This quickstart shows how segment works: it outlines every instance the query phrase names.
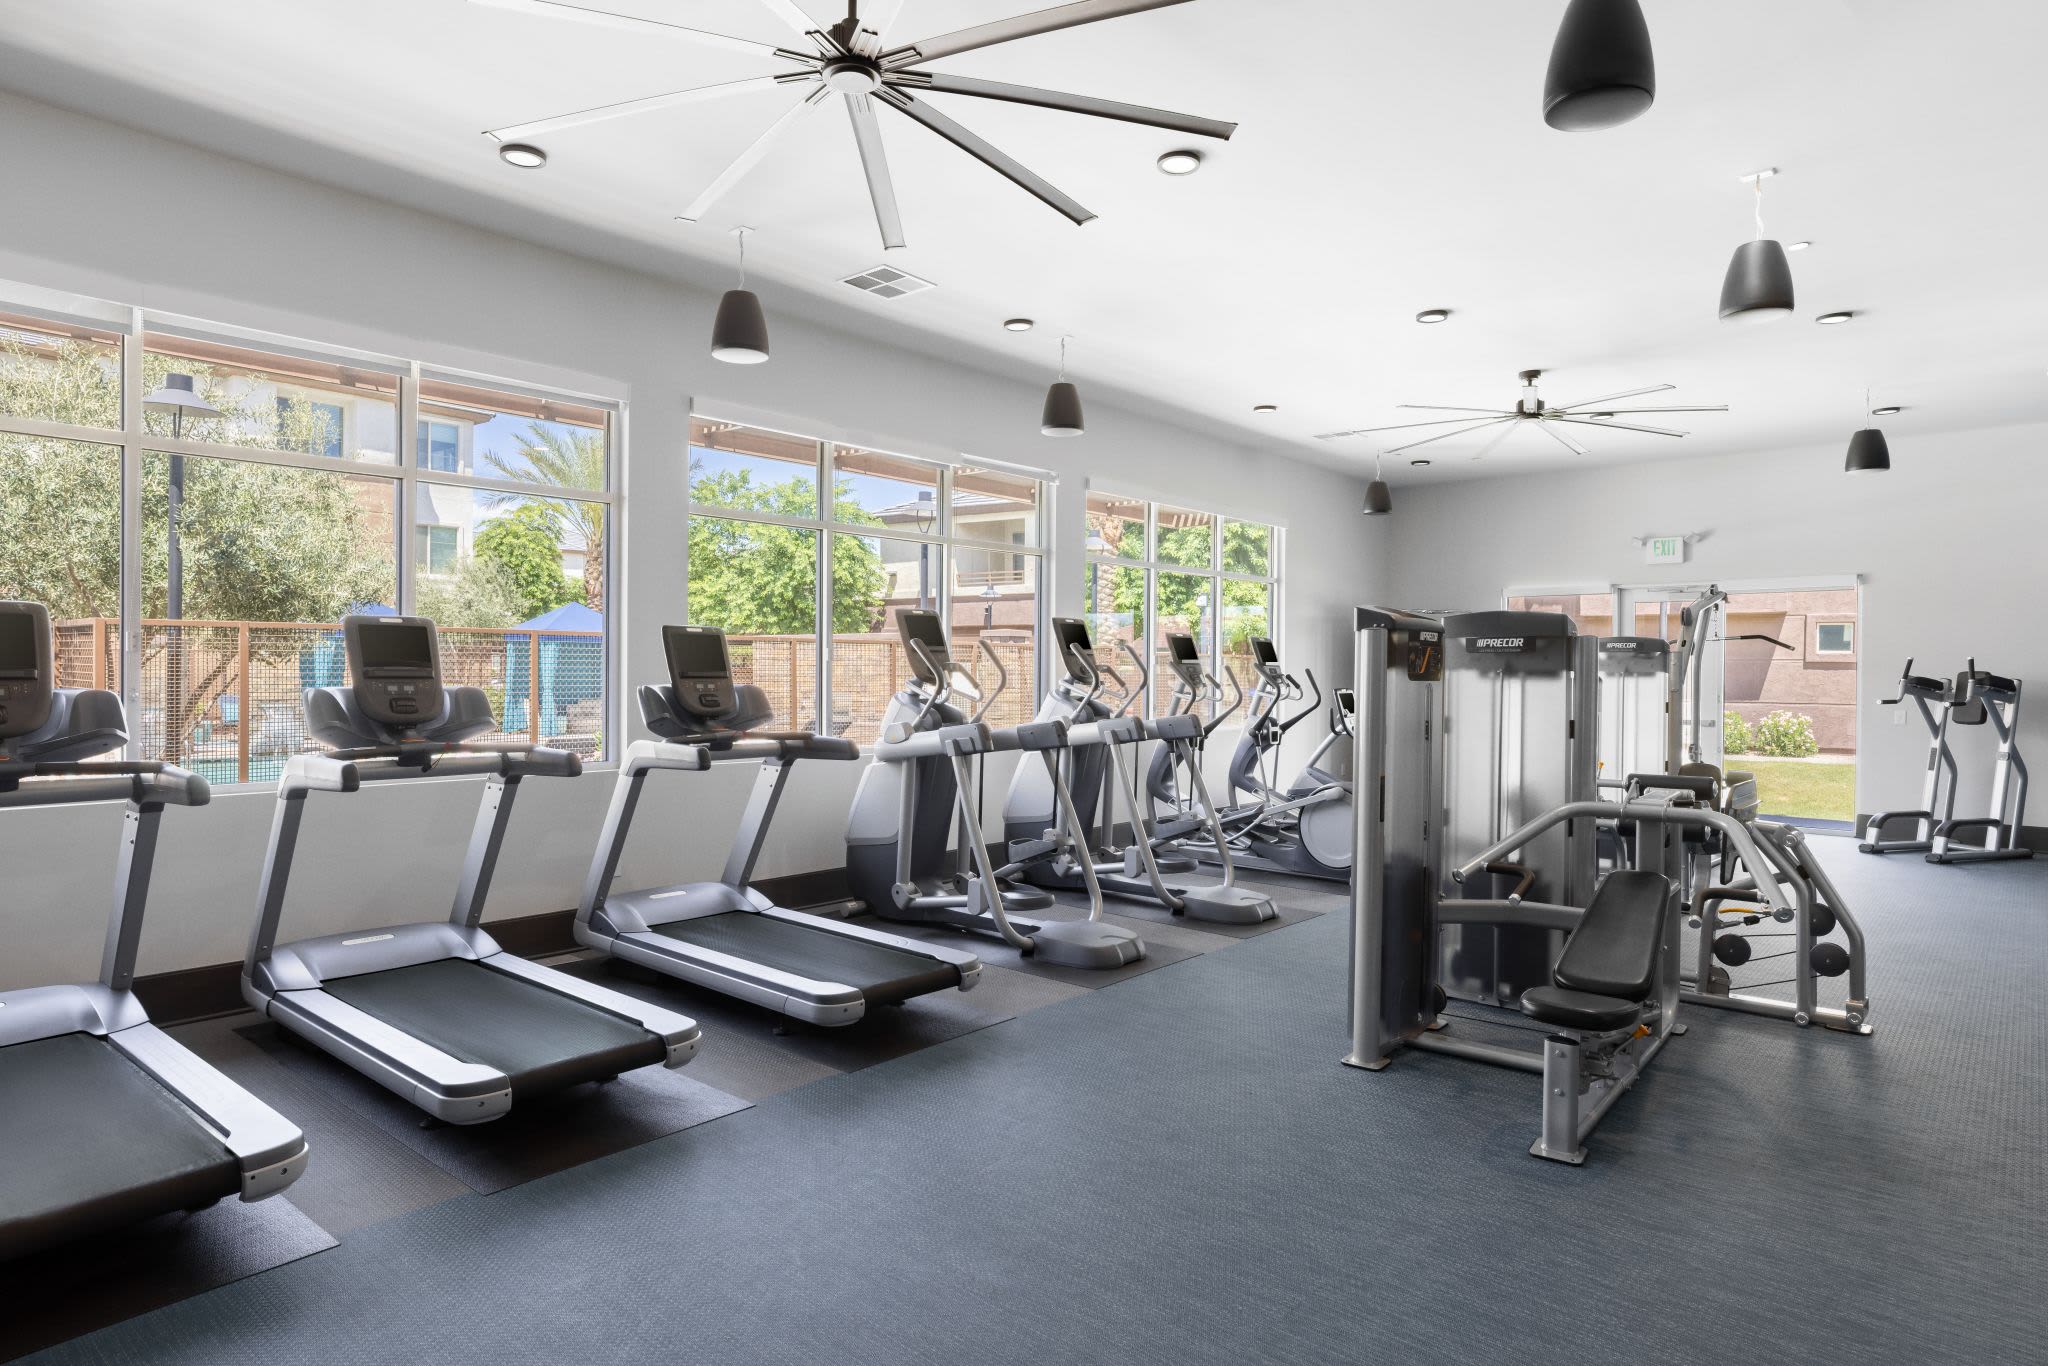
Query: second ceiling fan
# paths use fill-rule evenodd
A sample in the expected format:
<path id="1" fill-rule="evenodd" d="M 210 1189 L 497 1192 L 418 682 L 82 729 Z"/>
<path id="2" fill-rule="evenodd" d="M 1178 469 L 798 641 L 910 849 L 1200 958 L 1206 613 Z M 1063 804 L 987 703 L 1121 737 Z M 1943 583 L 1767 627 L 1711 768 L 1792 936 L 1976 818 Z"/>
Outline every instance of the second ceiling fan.
<path id="1" fill-rule="evenodd" d="M 1083 205 L 930 104 L 923 95 L 940 93 L 1040 106 L 1227 140 L 1237 124 L 1133 104 L 921 69 L 927 62 L 1040 34 L 1181 3 L 1188 0 L 1082 0 L 893 47 L 882 40 L 889 19 L 872 19 L 878 9 L 892 17 L 901 0 L 882 0 L 864 21 L 857 0 L 849 0 L 846 17 L 828 28 L 817 24 L 792 0 L 760 0 L 810 47 L 783 47 L 560 0 L 475 0 L 490 6 L 596 24 L 646 36 L 667 35 L 781 61 L 788 68 L 770 74 L 649 96 L 487 130 L 499 142 L 513 142 L 580 125 L 744 93 L 788 87 L 800 96 L 677 216 L 695 222 L 766 156 L 777 139 L 814 107 L 839 94 L 847 110 L 885 249 L 905 246 L 903 227 L 877 117 L 877 107 L 892 109 L 963 150 L 1079 225 L 1097 216 Z"/>
<path id="2" fill-rule="evenodd" d="M 1459 412 L 1466 416 L 1318 434 L 1318 440 L 1330 440 L 1402 430 L 1449 426 L 1450 430 L 1413 440 L 1384 452 L 1391 455 L 1446 439 L 1486 431 L 1489 438 L 1469 459 L 1481 460 L 1518 429 L 1528 423 L 1579 456 L 1590 452 L 1563 428 L 1575 426 L 1682 437 L 1689 433 L 1675 429 L 1610 420 L 1650 413 L 1726 412 L 1727 405 L 1694 405 L 1617 408 L 1615 403 L 1673 389 L 1672 384 L 1657 384 L 1564 405 L 1548 405 L 1536 389 L 1542 370 L 1525 370 L 1519 373 L 1523 388 L 1514 408 L 1503 409 L 1415 404 L 1396 405 L 1403 409 Z"/>

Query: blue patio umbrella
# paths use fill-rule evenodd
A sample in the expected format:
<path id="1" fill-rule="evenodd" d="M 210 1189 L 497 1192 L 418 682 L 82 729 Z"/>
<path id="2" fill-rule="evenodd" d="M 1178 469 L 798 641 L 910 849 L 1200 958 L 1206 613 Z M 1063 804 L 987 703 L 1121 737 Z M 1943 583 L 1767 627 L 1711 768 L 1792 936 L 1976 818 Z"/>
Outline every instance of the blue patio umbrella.
<path id="1" fill-rule="evenodd" d="M 603 615 L 580 602 L 568 602 L 513 627 L 512 632 L 539 632 L 533 643 L 537 662 L 537 712 L 542 736 L 563 736 L 575 730 L 569 711 L 575 703 L 601 701 L 603 694 Z M 514 730 L 527 712 L 528 668 L 526 640 L 517 636 L 507 641 L 505 725 Z"/>

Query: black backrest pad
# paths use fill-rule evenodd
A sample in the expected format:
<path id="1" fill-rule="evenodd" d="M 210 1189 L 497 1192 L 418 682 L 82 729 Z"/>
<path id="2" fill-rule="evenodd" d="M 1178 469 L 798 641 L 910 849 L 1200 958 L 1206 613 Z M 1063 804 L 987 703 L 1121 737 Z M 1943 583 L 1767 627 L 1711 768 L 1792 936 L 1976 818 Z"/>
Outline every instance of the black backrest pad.
<path id="1" fill-rule="evenodd" d="M 1664 915 L 1672 893 L 1671 881 L 1659 873 L 1627 869 L 1613 872 L 1602 883 L 1571 936 L 1552 974 L 1558 987 L 1633 1001 L 1646 1000 L 1654 984 Z"/>

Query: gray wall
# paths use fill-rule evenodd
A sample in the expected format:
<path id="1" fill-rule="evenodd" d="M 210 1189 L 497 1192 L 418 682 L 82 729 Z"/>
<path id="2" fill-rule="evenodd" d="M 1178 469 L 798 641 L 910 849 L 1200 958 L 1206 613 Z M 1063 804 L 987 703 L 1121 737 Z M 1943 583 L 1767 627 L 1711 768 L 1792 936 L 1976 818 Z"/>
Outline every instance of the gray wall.
<path id="1" fill-rule="evenodd" d="M 1420 604 L 1493 608 L 1507 588 L 1613 583 L 1739 582 L 1853 574 L 1862 576 L 1862 629 L 1858 652 L 1858 810 L 1917 807 L 1925 760 L 1925 733 L 1910 707 L 1883 707 L 1907 655 L 1917 656 L 1916 672 L 1954 674 L 1973 653 L 1986 669 L 2036 680 L 2039 693 L 2048 693 L 2048 623 L 2041 604 L 2048 563 L 2042 523 L 2048 511 L 2048 427 L 2033 425 L 1927 435 L 1891 434 L 1894 469 L 1886 475 L 1844 475 L 1847 430 L 1840 445 L 1710 459 L 1645 461 L 1627 466 L 1467 482 L 1399 494 L 1392 523 L 1394 600 Z M 1957 814 L 1981 812 L 1988 792 L 1989 726 L 1955 731 L 1963 775 Z M 1631 536 L 1707 532 L 1684 566 L 1648 566 Z M 2022 748 L 2048 763 L 2048 697 L 2036 696 L 2022 712 Z"/>
<path id="2" fill-rule="evenodd" d="M 1334 680 L 1348 673 L 1342 608 L 1378 594 L 1385 530 L 1359 517 L 1362 481 L 1240 446 L 1093 398 L 1086 438 L 1054 443 L 1036 433 L 1043 378 L 1002 376 L 797 318 L 768 291 L 776 358 L 766 367 L 723 367 L 706 356 L 713 294 L 531 245 L 14 97 L 0 96 L 10 215 L 0 250 L 0 278 L 528 381 L 615 394 L 631 402 L 621 583 L 627 684 L 663 673 L 655 626 L 683 617 L 686 419 L 693 399 L 782 415 L 800 430 L 916 453 L 958 453 L 1052 469 L 1057 475 L 1055 608 L 1080 607 L 1082 502 L 1087 481 L 1287 527 L 1283 638 L 1291 658 Z M 294 932 L 312 933 L 438 914 L 448 898 L 477 790 L 457 779 L 320 800 L 309 823 L 287 919 Z M 8 814 L 0 828 L 6 895 L 0 903 L 0 987 L 89 975 L 94 968 L 119 811 L 98 808 Z M 151 973 L 234 959 L 242 950 L 273 801 L 261 792 L 220 795 L 209 810 L 169 812 L 141 968 Z M 602 771 L 574 781 L 528 783 L 493 904 L 494 917 L 536 913 L 573 905 L 613 778 Z M 663 784 L 644 805 L 624 875 L 634 883 L 717 875 L 750 774 L 729 771 Z M 761 872 L 771 875 L 838 865 L 856 765 L 820 765 L 797 776 Z"/>

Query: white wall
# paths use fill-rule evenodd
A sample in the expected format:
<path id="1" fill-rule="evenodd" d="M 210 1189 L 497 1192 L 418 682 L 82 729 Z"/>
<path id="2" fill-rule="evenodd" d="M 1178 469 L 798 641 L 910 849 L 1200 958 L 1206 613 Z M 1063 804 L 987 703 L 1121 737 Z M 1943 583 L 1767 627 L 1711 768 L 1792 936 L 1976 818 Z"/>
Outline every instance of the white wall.
<path id="1" fill-rule="evenodd" d="M 2038 681 L 2033 688 L 2048 694 L 2048 626 L 2040 596 L 2048 577 L 2048 427 L 2033 425 L 1920 436 L 1890 433 L 1894 467 L 1888 474 L 1848 476 L 1841 469 L 1849 433 L 1835 446 L 1461 483 L 1397 494 L 1390 573 L 1396 602 L 1476 608 L 1497 607 L 1506 588 L 1797 579 L 1803 576 L 1862 575 L 1862 629 L 1858 653 L 1858 811 L 1917 807 L 1926 756 L 1925 733 L 1910 707 L 1881 707 L 1908 655 L 1917 657 L 1916 672 L 1951 676 L 1973 654 L 1984 669 Z M 1989 787 L 1989 726 L 1954 731 L 1962 777 L 1957 814 L 1981 813 Z M 1685 566 L 1647 566 L 1631 536 L 1707 532 Z M 2048 764 L 2048 700 L 2022 708 L 2021 749 Z M 2029 824 L 2045 823 L 2039 807 Z"/>
<path id="2" fill-rule="evenodd" d="M 719 366 L 706 356 L 714 295 L 343 192 L 12 96 L 0 96 L 0 146 L 7 148 L 7 226 L 0 240 L 0 278 L 522 380 L 617 395 L 631 403 L 622 579 L 627 684 L 663 674 L 656 625 L 683 618 L 686 419 L 693 401 L 783 417 L 798 430 L 914 453 L 964 454 L 1051 469 L 1057 474 L 1055 608 L 1080 607 L 1082 505 L 1086 480 L 1288 528 L 1283 640 L 1291 658 L 1336 681 L 1348 673 L 1342 609 L 1375 593 L 1382 530 L 1358 517 L 1363 483 L 1090 399 L 1088 436 L 1056 443 L 1036 433 L 1042 380 L 1000 376 L 800 319 L 767 295 L 776 357 L 766 367 Z M 315 933 L 440 913 L 472 818 L 475 784 L 422 784 L 315 800 L 286 917 L 293 932 Z M 0 988 L 92 973 L 119 817 L 115 808 L 10 813 L 1 821 Z M 141 968 L 154 973 L 240 957 L 273 802 L 264 793 L 221 794 L 207 810 L 168 812 Z M 528 783 L 492 905 L 495 918 L 572 906 L 613 779 L 599 772 L 574 781 Z M 651 789 L 624 873 L 631 883 L 717 875 L 750 773 L 724 771 Z M 761 873 L 769 875 L 836 866 L 857 765 L 819 765 L 797 775 Z"/>

